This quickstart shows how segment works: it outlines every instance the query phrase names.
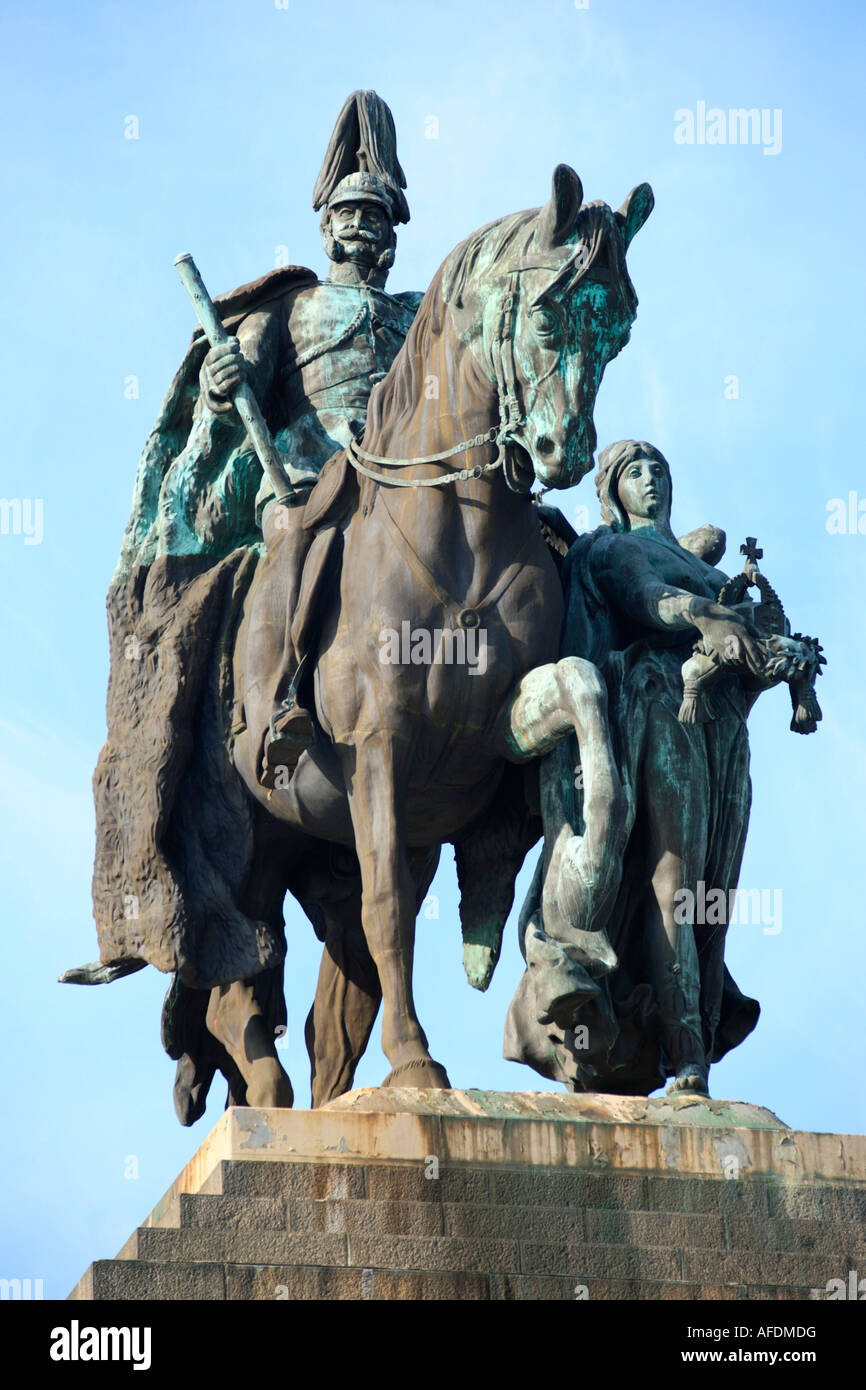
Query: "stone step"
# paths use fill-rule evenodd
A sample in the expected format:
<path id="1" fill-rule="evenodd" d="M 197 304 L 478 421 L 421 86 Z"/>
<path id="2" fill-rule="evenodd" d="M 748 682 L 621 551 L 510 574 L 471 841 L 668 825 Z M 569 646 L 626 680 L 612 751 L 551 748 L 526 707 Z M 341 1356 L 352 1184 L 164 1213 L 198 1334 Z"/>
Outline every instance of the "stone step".
<path id="1" fill-rule="evenodd" d="M 229 1108 L 116 1260 L 94 1262 L 72 1294 L 73 1299 L 384 1300 L 769 1300 L 825 1298 L 829 1282 L 846 1285 L 853 1270 L 866 1279 L 866 1139 L 792 1131 L 757 1107 L 685 1098 L 670 1102 L 629 1098 L 415 1091 L 394 1095 L 388 1091 L 353 1094 L 329 1113 Z"/>
<path id="2" fill-rule="evenodd" d="M 515 1206 L 549 1206 L 792 1218 L 818 1221 L 859 1222 L 866 1226 L 866 1188 L 837 1184 L 810 1187 L 759 1176 L 736 1179 L 554 1171 L 547 1169 L 528 1171 L 463 1167 L 440 1168 L 438 1179 L 428 1179 L 421 1165 L 380 1163 L 376 1165 L 293 1162 L 254 1163 L 222 1159 L 200 1188 L 203 1194 L 242 1196 L 276 1196 L 342 1200 L 367 1197 L 395 1201 L 443 1201 Z"/>
<path id="3" fill-rule="evenodd" d="M 383 1163 L 375 1164 L 297 1161 L 256 1163 L 236 1160 L 220 1160 L 199 1189 L 204 1194 L 233 1196 L 275 1196 L 341 1200 L 371 1198 L 388 1200 L 489 1202 L 489 1174 L 483 1169 L 455 1166 L 442 1170 L 438 1179 L 427 1179 L 422 1165 Z"/>
<path id="4" fill-rule="evenodd" d="M 866 1188 L 831 1184 L 811 1187 L 753 1176 L 734 1180 L 672 1176 L 641 1176 L 630 1174 L 501 1170 L 486 1171 L 467 1167 L 442 1168 L 437 1179 L 428 1179 L 418 1165 L 380 1163 L 375 1165 L 290 1162 L 254 1163 L 224 1159 L 213 1170 L 200 1188 L 202 1194 L 241 1197 L 276 1197 L 314 1201 L 380 1200 L 388 1202 L 462 1204 L 516 1208 L 542 1207 L 610 1211 L 636 1216 L 649 1213 L 715 1216 L 740 1220 L 737 1228 L 741 1233 L 752 1218 L 813 1222 L 813 1235 L 822 1224 L 860 1226 L 866 1234 Z"/>
<path id="5" fill-rule="evenodd" d="M 726 1216 L 689 1212 L 648 1212 L 598 1208 L 524 1206 L 355 1198 L 263 1197 L 181 1194 L 158 1209 L 151 1223 L 155 1229 L 203 1229 L 230 1232 L 316 1232 L 359 1235 L 434 1236 L 621 1244 L 636 1246 L 701 1247 L 743 1251 L 818 1252 L 849 1259 L 850 1265 L 866 1269 L 866 1226 L 859 1223 L 823 1222 L 812 1219 Z"/>
<path id="6" fill-rule="evenodd" d="M 420 1301 L 437 1300 L 462 1301 L 487 1301 L 491 1298 L 488 1273 L 447 1270 L 410 1271 L 377 1269 L 287 1266 L 235 1265 L 226 1266 L 226 1297 L 231 1300 L 265 1301 L 344 1300 Z"/>
<path id="7" fill-rule="evenodd" d="M 678 1301 L 809 1300 L 815 1292 L 807 1285 L 799 1288 L 775 1285 L 722 1284 L 633 1279 L 608 1279 L 588 1278 L 579 1282 L 571 1278 L 537 1275 L 509 1275 L 489 1276 L 489 1298 L 498 1301 L 622 1301 Z"/>
<path id="8" fill-rule="evenodd" d="M 714 1250 L 688 1249 L 683 1251 L 681 1277 L 687 1281 L 704 1282 L 793 1285 L 824 1288 L 830 1279 L 845 1278 L 852 1266 L 850 1253 L 844 1250 L 834 1253 L 808 1251 L 795 1253 L 775 1251 L 739 1250 L 720 1251 Z"/>
<path id="9" fill-rule="evenodd" d="M 840 1184 L 808 1186 L 795 1182 L 770 1184 L 768 1188 L 769 1211 L 772 1217 L 783 1217 L 800 1220 L 827 1221 L 846 1223 L 857 1223 L 866 1231 L 866 1187 L 844 1186 Z"/>
<path id="10" fill-rule="evenodd" d="M 203 1262 L 208 1263 L 267 1263 L 346 1266 L 347 1262 L 346 1235 L 313 1232 L 289 1233 L 284 1230 L 237 1230 L 143 1227 L 136 1230 L 118 1253 L 117 1261 L 153 1261 L 171 1263 Z"/>
<path id="11" fill-rule="evenodd" d="M 848 1253 L 842 1249 L 838 1253 L 758 1251 L 696 1247 L 674 1248 L 665 1246 L 593 1245 L 574 1243 L 524 1243 L 520 1247 L 520 1273 L 573 1278 L 578 1283 L 589 1279 L 670 1281 L 714 1285 L 776 1285 L 823 1288 L 831 1278 L 844 1278 L 851 1265 Z"/>
<path id="12" fill-rule="evenodd" d="M 223 1263 L 161 1263 L 119 1258 L 115 1260 L 94 1261 L 68 1297 L 73 1301 L 127 1300 L 174 1301 L 224 1301 L 226 1297 L 226 1278 Z"/>
<path id="13" fill-rule="evenodd" d="M 390 1269 L 268 1264 L 162 1263 L 153 1260 L 94 1261 L 69 1297 L 71 1301 L 125 1301 L 137 1299 L 152 1301 L 304 1301 L 339 1300 L 408 1301 L 433 1300 L 488 1301 L 593 1301 L 626 1300 L 667 1301 L 808 1300 L 815 1296 L 810 1286 L 736 1283 L 720 1284 L 657 1280 L 589 1278 L 581 1282 L 566 1277 L 450 1271 L 410 1271 Z"/>
<path id="14" fill-rule="evenodd" d="M 197 1228 L 232 1230 L 271 1230 L 284 1231 L 288 1229 L 287 1203 L 282 1197 L 242 1197 L 232 1198 L 219 1195 L 179 1194 L 157 1209 L 149 1224 L 156 1229 Z"/>
<path id="15" fill-rule="evenodd" d="M 767 1221 L 725 1216 L 724 1221 L 727 1247 L 732 1251 L 743 1250 L 826 1253 L 839 1257 L 848 1254 L 866 1274 L 866 1222 L 847 1220 L 820 1220 L 804 1217 L 771 1217 Z"/>
<path id="16" fill-rule="evenodd" d="M 715 1245 L 557 1240 L 543 1240 L 433 1234 L 374 1234 L 312 1230 L 290 1231 L 257 1226 L 228 1229 L 204 1225 L 139 1228 L 118 1254 L 118 1261 L 187 1265 L 192 1263 L 346 1267 L 374 1269 L 479 1273 L 560 1278 L 579 1284 L 591 1279 L 719 1285 L 755 1285 L 824 1288 L 830 1279 L 847 1277 L 849 1268 L 866 1268 L 862 1253 L 843 1246 L 834 1251 L 719 1248 Z"/>

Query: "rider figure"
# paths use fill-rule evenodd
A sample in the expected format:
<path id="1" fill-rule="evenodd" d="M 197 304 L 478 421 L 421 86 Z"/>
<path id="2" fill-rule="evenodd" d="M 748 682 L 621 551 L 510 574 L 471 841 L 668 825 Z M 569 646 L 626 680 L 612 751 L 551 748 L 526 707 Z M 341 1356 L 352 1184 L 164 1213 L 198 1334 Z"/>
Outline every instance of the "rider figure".
<path id="1" fill-rule="evenodd" d="M 299 663 L 289 635 L 310 535 L 302 529 L 304 504 L 326 460 L 363 432 L 371 390 L 386 374 L 406 336 L 422 296 L 412 291 L 392 296 L 383 290 L 396 246 L 395 224 L 410 219 L 401 184 L 406 183 L 397 160 L 390 111 L 375 93 L 353 93 L 336 125 L 314 195 L 314 211 L 324 206 L 321 222 L 324 248 L 332 264 L 326 280 L 290 292 L 243 319 L 230 341 L 207 352 L 200 378 L 204 406 L 217 414 L 232 412 L 233 397 L 242 379 L 247 379 L 263 409 L 296 490 L 291 502 L 278 503 L 265 476 L 255 503 L 267 549 L 251 597 L 250 635 L 243 664 L 250 680 L 243 692 L 244 722 L 263 757 L 256 756 L 261 783 L 273 787 L 278 767 L 293 768 L 314 737 L 311 716 L 297 701 L 293 682 Z"/>

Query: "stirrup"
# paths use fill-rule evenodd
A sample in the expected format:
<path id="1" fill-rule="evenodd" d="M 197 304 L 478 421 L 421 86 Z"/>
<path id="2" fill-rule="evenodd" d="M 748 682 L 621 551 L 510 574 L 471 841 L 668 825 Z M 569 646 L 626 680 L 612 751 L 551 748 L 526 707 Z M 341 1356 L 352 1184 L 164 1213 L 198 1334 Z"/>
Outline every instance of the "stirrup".
<path id="1" fill-rule="evenodd" d="M 260 780 L 263 785 L 271 789 L 276 785 L 276 777 L 281 767 L 289 772 L 293 771 L 304 751 L 311 747 L 315 739 L 315 731 L 312 718 L 306 710 L 296 704 L 294 692 L 290 693 L 270 718 L 264 746 L 263 769 Z"/>

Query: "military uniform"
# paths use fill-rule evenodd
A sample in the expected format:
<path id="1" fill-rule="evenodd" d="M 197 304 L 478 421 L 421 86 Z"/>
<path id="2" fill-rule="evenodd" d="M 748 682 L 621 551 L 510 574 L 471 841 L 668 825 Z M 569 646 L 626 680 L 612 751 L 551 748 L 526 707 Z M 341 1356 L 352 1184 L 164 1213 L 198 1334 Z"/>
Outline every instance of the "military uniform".
<path id="1" fill-rule="evenodd" d="M 307 475 L 311 482 L 331 456 L 364 432 L 370 392 L 384 378 L 404 341 L 422 296 L 414 291 L 392 296 L 370 283 L 329 280 L 295 289 L 244 319 L 235 330 L 255 394 L 263 406 L 276 443 L 290 465 L 290 475 Z M 273 786 L 277 767 L 293 767 L 313 736 L 311 718 L 297 703 L 293 681 L 299 664 L 291 642 L 291 629 L 310 535 L 303 530 L 303 506 L 310 489 L 301 488 L 291 504 L 278 504 L 266 475 L 255 502 L 267 550 L 251 593 L 247 643 L 238 666 L 250 679 L 242 693 L 243 719 L 255 747 L 262 783 Z M 351 201 L 380 201 L 392 216 L 390 194 L 380 178 L 358 172 L 342 180 L 331 197 L 329 206 Z M 210 390 L 205 370 L 200 384 L 205 404 L 220 414 L 227 404 Z"/>
<path id="2" fill-rule="evenodd" d="M 422 296 L 412 291 L 393 296 L 370 286 L 324 281 L 292 292 L 242 321 L 235 331 L 248 366 L 251 385 L 258 400 L 266 403 L 266 414 L 277 445 L 295 469 L 306 467 L 317 474 L 329 457 L 363 432 L 370 391 L 387 373 L 406 336 Z M 265 474 L 256 502 L 258 520 L 274 492 Z M 225 405 L 210 392 L 203 378 L 202 395 L 210 409 L 224 413 Z"/>

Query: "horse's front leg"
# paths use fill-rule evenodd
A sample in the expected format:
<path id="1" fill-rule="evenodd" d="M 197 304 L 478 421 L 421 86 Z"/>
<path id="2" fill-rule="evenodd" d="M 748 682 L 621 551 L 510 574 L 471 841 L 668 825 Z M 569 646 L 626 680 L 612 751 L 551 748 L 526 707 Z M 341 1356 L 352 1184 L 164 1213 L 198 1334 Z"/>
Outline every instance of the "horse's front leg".
<path id="1" fill-rule="evenodd" d="M 520 760 L 549 753 L 573 731 L 577 739 L 580 763 L 573 770 L 566 755 L 543 760 L 541 771 L 541 790 L 545 835 L 545 866 L 543 900 L 544 929 L 550 937 L 577 944 L 583 933 L 602 929 L 620 881 L 629 804 L 616 765 L 608 723 L 606 686 L 594 664 L 573 656 L 532 670 L 523 678 L 504 710 L 502 731 L 508 758 Z M 576 834 L 573 789 L 576 776 L 583 791 L 583 834 Z"/>
<path id="2" fill-rule="evenodd" d="M 394 739 L 379 731 L 342 752 L 342 757 L 362 883 L 362 927 L 380 979 L 383 1008 L 382 1047 L 393 1068 L 382 1085 L 443 1088 L 451 1087 L 445 1070 L 430 1057 L 426 1037 L 416 1015 L 412 985 L 416 905 L 415 885 L 406 850 L 403 817 L 406 771 L 401 767 Z"/>
<path id="3" fill-rule="evenodd" d="M 573 656 L 531 671 L 524 677 L 503 711 L 502 732 L 506 755 L 515 761 L 554 752 L 541 763 L 541 798 L 545 837 L 540 921 L 534 917 L 526 932 L 524 946 L 536 1018 L 541 1024 L 553 1023 L 566 1032 L 576 1027 L 581 1008 L 600 997 L 599 980 L 616 967 L 617 959 L 604 929 L 619 887 L 629 805 L 616 767 L 607 716 L 607 691 L 600 673 L 593 664 Z M 583 783 L 583 833 L 578 835 L 573 786 L 577 771 Z M 557 748 L 574 731 L 579 749 L 578 770 Z M 602 1026 L 597 1039 L 603 1052 L 613 1041 L 609 1028 Z"/>

